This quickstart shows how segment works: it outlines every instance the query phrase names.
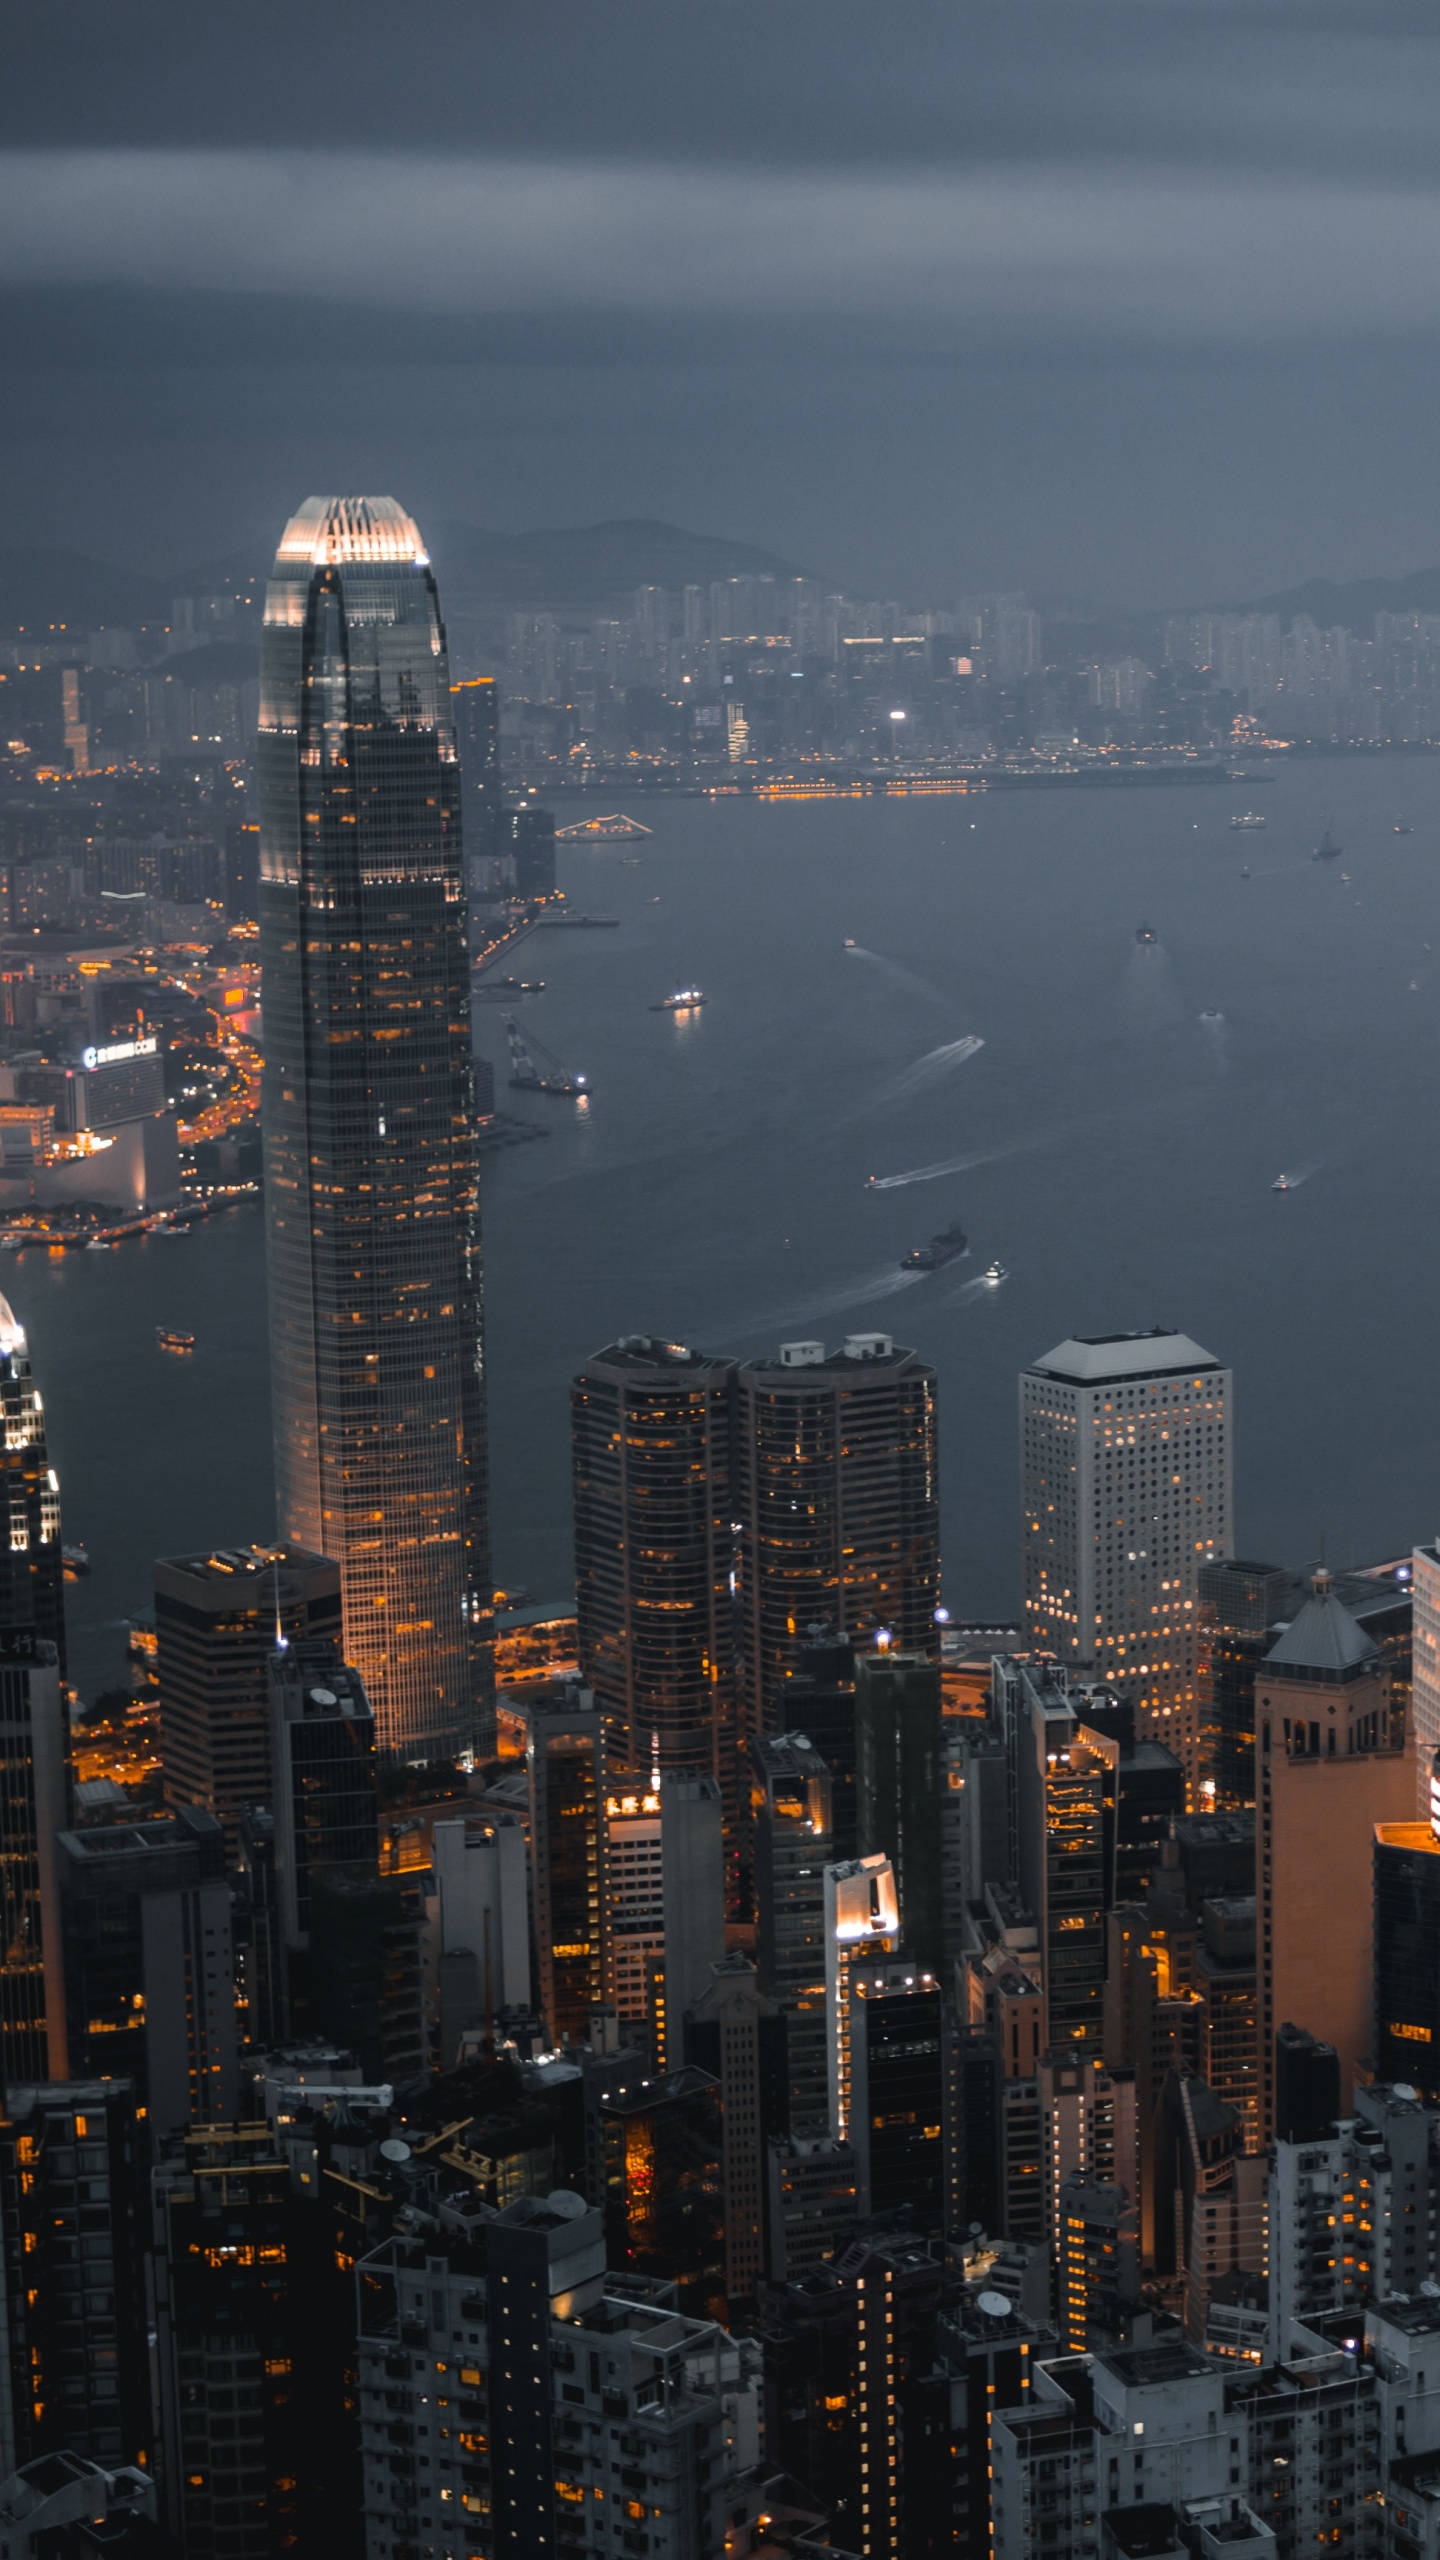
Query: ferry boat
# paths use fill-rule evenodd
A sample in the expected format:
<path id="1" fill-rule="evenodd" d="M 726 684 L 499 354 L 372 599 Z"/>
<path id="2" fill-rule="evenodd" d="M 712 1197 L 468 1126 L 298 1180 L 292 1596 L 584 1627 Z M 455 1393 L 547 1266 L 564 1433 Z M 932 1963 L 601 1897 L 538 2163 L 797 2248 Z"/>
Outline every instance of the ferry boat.
<path id="1" fill-rule="evenodd" d="M 650 1007 L 652 1011 L 675 1013 L 699 1008 L 707 1002 L 705 994 L 696 987 L 677 991 Z"/>
<path id="2" fill-rule="evenodd" d="M 968 1239 L 962 1228 L 954 1227 L 932 1237 L 927 1244 L 916 1248 L 900 1260 L 899 1268 L 903 1270 L 930 1272 L 939 1270 L 965 1255 L 968 1249 Z"/>
<path id="3" fill-rule="evenodd" d="M 557 842 L 613 842 L 649 838 L 653 831 L 628 815 L 616 812 L 556 827 L 555 836 Z"/>
<path id="4" fill-rule="evenodd" d="M 1288 1174 L 1283 1173 L 1271 1184 L 1272 1191 L 1279 1193 L 1288 1193 L 1294 1186 Z"/>
<path id="5" fill-rule="evenodd" d="M 191 1332 L 161 1326 L 157 1327 L 156 1336 L 157 1348 L 173 1356 L 186 1357 L 195 1352 L 196 1336 Z"/>
<path id="6" fill-rule="evenodd" d="M 991 1285 L 997 1285 L 1009 1276 L 1005 1265 L 997 1261 L 992 1261 L 983 1275 L 984 1280 Z"/>
<path id="7" fill-rule="evenodd" d="M 1229 822 L 1232 831 L 1251 831 L 1264 829 L 1268 822 L 1265 814 L 1247 810 L 1232 815 Z"/>

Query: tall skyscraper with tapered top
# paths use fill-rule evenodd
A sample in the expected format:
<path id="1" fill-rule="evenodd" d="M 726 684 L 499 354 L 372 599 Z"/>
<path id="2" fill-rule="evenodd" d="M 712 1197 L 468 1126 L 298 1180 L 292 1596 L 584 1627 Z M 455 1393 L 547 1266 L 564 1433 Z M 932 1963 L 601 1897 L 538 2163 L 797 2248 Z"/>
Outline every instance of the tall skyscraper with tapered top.
<path id="1" fill-rule="evenodd" d="M 260 689 L 261 935 L 265 1037 L 263 1116 L 279 1534 L 335 1559 L 342 1577 L 343 1651 L 374 1704 L 380 1748 L 415 1763 L 489 1749 L 493 1735 L 492 1600 L 487 1499 L 478 1186 L 457 751 L 445 636 L 434 579 L 416 526 L 391 498 L 310 498 L 286 527 L 267 592 Z"/>

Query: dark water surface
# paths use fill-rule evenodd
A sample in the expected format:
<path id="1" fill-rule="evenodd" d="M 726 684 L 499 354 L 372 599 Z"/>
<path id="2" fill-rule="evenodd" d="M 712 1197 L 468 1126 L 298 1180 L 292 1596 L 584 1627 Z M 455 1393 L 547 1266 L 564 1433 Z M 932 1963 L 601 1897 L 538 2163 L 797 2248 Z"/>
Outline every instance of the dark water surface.
<path id="1" fill-rule="evenodd" d="M 521 1018 L 594 1086 L 589 1108 L 504 1092 L 501 1006 L 476 1005 L 477 1046 L 502 1066 L 502 1100 L 550 1129 L 545 1142 L 489 1160 L 484 1177 L 496 1577 L 542 1599 L 570 1584 L 566 1383 L 589 1351 L 621 1332 L 654 1332 L 752 1357 L 786 1337 L 890 1329 L 935 1362 L 941 1377 L 947 1601 L 956 1612 L 1012 1612 L 1017 1602 L 1015 1371 L 1067 1333 L 1163 1322 L 1189 1331 L 1235 1368 L 1240 1552 L 1300 1562 L 1325 1548 L 1333 1561 L 1379 1558 L 1440 1530 L 1440 1324 L 1434 1123 L 1440 1106 L 1440 762 L 1418 757 L 1297 763 L 1269 782 L 1218 789 L 791 804 L 657 802 L 649 844 L 567 854 L 562 878 L 576 905 L 620 917 L 619 932 L 541 932 L 520 947 L 514 973 L 547 981 Z M 91 1549 L 95 1571 L 71 1596 L 75 1668 L 83 1689 L 111 1674 L 119 1619 L 146 1603 L 154 1554 L 272 1532 L 263 1280 L 259 1212 L 247 1207 L 177 1241 L 150 1241 L 109 1254 L 0 1262 L 0 1281 L 28 1326 L 62 1481 L 66 1535 Z M 910 1245 L 958 1220 L 972 1240 L 971 1259 L 939 1275 L 916 1278 L 895 1269 Z M 649 1008 L 674 987 L 698 983 L 711 1001 L 688 1019 Z M 156 1352 L 156 1323 L 199 1337 L 188 1363 Z M 1324 826 L 1347 847 L 1342 861 L 1316 864 Z M 1232 811 L 1267 813 L 1264 833 L 1236 835 Z M 993 1257 L 1010 1275 L 996 1290 L 976 1278 Z M 1402 801 L 1414 833 L 1391 832 Z"/>

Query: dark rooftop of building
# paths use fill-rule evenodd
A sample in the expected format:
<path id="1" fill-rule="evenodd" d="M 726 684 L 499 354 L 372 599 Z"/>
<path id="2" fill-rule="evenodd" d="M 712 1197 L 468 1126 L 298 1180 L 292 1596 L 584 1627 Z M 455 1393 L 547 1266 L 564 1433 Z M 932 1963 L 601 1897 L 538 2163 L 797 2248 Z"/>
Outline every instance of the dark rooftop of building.
<path id="1" fill-rule="evenodd" d="M 706 1354 L 685 1344 L 637 1334 L 620 1338 L 593 1355 L 586 1368 L 604 1366 L 661 1377 L 678 1378 L 688 1383 L 708 1373 L 722 1377 L 738 1365 L 733 1358 Z"/>
<path id="2" fill-rule="evenodd" d="M 1139 2347 L 1107 2351 L 1097 2357 L 1097 2362 L 1130 2390 L 1214 2375 L 1216 2369 L 1212 2362 L 1184 2337 L 1177 2334 Z"/>
<path id="3" fill-rule="evenodd" d="M 1371 2306 L 1374 2316 L 1409 2336 L 1428 2336 L 1440 2332 L 1440 2292 L 1390 2297 Z"/>
<path id="4" fill-rule="evenodd" d="M 1112 2508 L 1103 2515 L 1103 2529 L 1119 2560 L 1172 2560 L 1172 2555 L 1183 2555 L 1185 2547 L 1179 2539 L 1176 2512 L 1170 2504 L 1148 2503 L 1120 2509 Z"/>

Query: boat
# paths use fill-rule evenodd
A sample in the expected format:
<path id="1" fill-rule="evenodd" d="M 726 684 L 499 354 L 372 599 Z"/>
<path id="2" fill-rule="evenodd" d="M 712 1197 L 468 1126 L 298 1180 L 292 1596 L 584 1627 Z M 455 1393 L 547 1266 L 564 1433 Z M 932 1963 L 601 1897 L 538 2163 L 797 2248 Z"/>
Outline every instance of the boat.
<path id="1" fill-rule="evenodd" d="M 992 1261 L 982 1276 L 988 1284 L 997 1285 L 1009 1276 L 1005 1265 L 997 1261 Z"/>
<path id="2" fill-rule="evenodd" d="M 1158 943 L 1159 937 L 1153 929 L 1146 925 L 1136 928 L 1135 939 L 1138 945 L 1153 945 Z"/>
<path id="3" fill-rule="evenodd" d="M 968 1249 L 968 1240 L 962 1228 L 954 1227 L 932 1237 L 926 1245 L 916 1248 L 901 1259 L 899 1266 L 902 1270 L 925 1272 L 937 1271 L 965 1255 Z"/>
<path id="4" fill-rule="evenodd" d="M 516 995 L 544 992 L 546 982 L 524 980 L 511 975 L 498 978 L 486 978 L 473 991 L 478 998 L 508 999 Z M 476 962 L 477 969 L 483 964 Z"/>
<path id="5" fill-rule="evenodd" d="M 1265 814 L 1247 810 L 1232 815 L 1229 822 L 1232 831 L 1250 831 L 1264 829 L 1268 822 Z"/>
<path id="6" fill-rule="evenodd" d="M 156 1329 L 157 1348 L 173 1356 L 186 1357 L 195 1351 L 196 1336 L 191 1332 L 161 1326 Z"/>
<path id="7" fill-rule="evenodd" d="M 61 1549 L 63 1574 L 65 1579 L 79 1579 L 89 1574 L 91 1568 L 89 1552 L 82 1544 L 64 1544 Z"/>
<path id="8" fill-rule="evenodd" d="M 610 842 L 649 838 L 653 831 L 628 815 L 617 812 L 567 824 L 555 829 L 555 842 Z"/>
<path id="9" fill-rule="evenodd" d="M 1222 1024 L 1225 1018 L 1222 1011 L 1211 1009 L 1202 1012 L 1200 1019 L 1204 1023 L 1216 1025 Z"/>
<path id="10" fill-rule="evenodd" d="M 513 1014 L 503 1017 L 507 1038 L 511 1069 L 509 1081 L 512 1087 L 560 1098 L 575 1098 L 587 1094 L 587 1077 L 570 1070 L 532 1034 L 531 1042 L 543 1065 L 539 1064 L 520 1032 Z"/>
<path id="11" fill-rule="evenodd" d="M 89 1240 L 84 1249 L 90 1252 L 108 1252 L 113 1249 L 110 1243 L 103 1239 L 97 1237 Z"/>
<path id="12" fill-rule="evenodd" d="M 700 1008 L 708 1001 L 705 995 L 698 987 L 676 991 L 666 998 L 651 1006 L 650 1010 L 674 1013 Z"/>
<path id="13" fill-rule="evenodd" d="M 558 913 L 546 911 L 536 917 L 535 922 L 538 929 L 617 929 L 619 922 L 618 917 L 596 916 L 585 913 Z"/>
<path id="14" fill-rule="evenodd" d="M 1287 1174 L 1282 1173 L 1272 1184 L 1272 1191 L 1279 1193 L 1288 1193 L 1294 1186 L 1290 1178 Z"/>
<path id="15" fill-rule="evenodd" d="M 1322 836 L 1320 844 L 1316 847 L 1312 858 L 1317 861 L 1327 861 L 1338 859 L 1344 851 L 1343 845 L 1334 840 L 1328 825 Z"/>
<path id="16" fill-rule="evenodd" d="M 1414 833 L 1414 827 L 1403 812 L 1397 813 L 1397 817 L 1392 827 L 1392 833 L 1398 836 L 1408 836 Z"/>

